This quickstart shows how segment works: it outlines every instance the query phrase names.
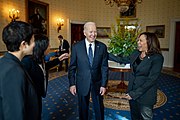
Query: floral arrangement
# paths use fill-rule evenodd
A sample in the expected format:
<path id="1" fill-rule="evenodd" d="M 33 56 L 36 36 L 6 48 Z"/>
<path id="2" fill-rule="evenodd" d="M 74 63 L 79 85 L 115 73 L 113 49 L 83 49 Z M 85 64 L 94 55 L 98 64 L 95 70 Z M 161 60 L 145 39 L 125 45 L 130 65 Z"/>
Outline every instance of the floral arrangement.
<path id="1" fill-rule="evenodd" d="M 137 47 L 137 38 L 141 31 L 141 26 L 138 24 L 139 20 L 138 20 L 133 24 L 129 24 L 129 20 L 127 19 L 123 21 L 121 21 L 118 19 L 117 18 L 117 23 L 116 25 L 112 25 L 111 29 L 113 34 L 109 35 L 110 39 L 109 44 L 108 51 L 113 54 L 119 56 L 124 56 L 122 57 L 129 56 Z"/>

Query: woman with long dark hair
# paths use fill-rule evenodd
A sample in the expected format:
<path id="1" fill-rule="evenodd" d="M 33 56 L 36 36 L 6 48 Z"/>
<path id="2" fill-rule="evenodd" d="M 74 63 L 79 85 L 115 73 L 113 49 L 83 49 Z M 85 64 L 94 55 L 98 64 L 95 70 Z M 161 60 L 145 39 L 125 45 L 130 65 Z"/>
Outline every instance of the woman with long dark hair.
<path id="1" fill-rule="evenodd" d="M 144 32 L 139 35 L 138 39 L 137 44 L 138 49 L 133 52 L 130 56 L 126 57 L 118 57 L 111 54 L 109 54 L 109 59 L 120 63 L 130 63 L 132 71 L 132 78 L 129 79 L 127 94 L 123 97 L 129 100 L 132 120 L 152 120 L 153 118 L 153 106 L 156 102 L 157 98 L 157 82 L 161 72 L 163 65 L 164 58 L 163 57 L 161 53 L 160 45 L 159 41 L 157 37 L 154 33 Z"/>
<path id="2" fill-rule="evenodd" d="M 35 89 L 36 89 L 38 94 L 39 102 L 40 114 L 42 110 L 42 97 L 44 97 L 46 96 L 48 81 L 48 70 L 53 67 L 59 64 L 60 62 L 61 61 L 68 58 L 68 53 L 65 53 L 63 54 L 59 57 L 51 61 L 47 62 L 44 61 L 44 59 L 45 55 L 49 53 L 50 46 L 49 44 L 49 40 L 47 36 L 41 34 L 38 34 L 34 35 L 35 46 L 33 50 L 33 54 L 28 56 L 25 56 L 22 61 L 26 69 L 35 85 Z M 41 113 L 39 116 L 39 119 L 41 119 Z"/>

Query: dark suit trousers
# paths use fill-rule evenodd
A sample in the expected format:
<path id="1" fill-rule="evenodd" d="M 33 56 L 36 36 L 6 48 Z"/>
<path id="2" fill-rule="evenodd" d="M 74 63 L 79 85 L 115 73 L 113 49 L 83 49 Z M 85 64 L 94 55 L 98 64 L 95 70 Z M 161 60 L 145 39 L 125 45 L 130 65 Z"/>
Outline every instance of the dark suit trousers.
<path id="1" fill-rule="evenodd" d="M 97 93 L 93 87 L 91 87 L 91 89 L 87 96 L 84 96 L 78 95 L 79 109 L 79 119 L 82 120 L 89 120 L 88 115 L 89 109 L 89 105 L 90 93 L 91 95 L 91 96 L 93 104 L 95 115 L 96 120 L 104 120 L 104 110 L 103 99 L 103 95 L 102 97 L 99 93 L 98 95 Z"/>
<path id="2" fill-rule="evenodd" d="M 39 104 L 38 102 L 39 108 L 39 113 L 40 113 L 38 117 L 38 120 L 41 120 L 42 108 L 42 97 L 38 95 L 38 100 Z"/>
<path id="3" fill-rule="evenodd" d="M 63 61 L 65 61 L 65 70 L 67 73 L 68 69 L 68 59 L 64 59 L 66 60 L 61 61 L 60 60 L 59 69 L 62 70 L 62 67 Z"/>
<path id="4" fill-rule="evenodd" d="M 129 103 L 130 103 L 131 117 L 132 120 L 152 120 L 153 118 L 153 105 L 149 105 L 148 107 L 148 105 L 144 105 L 140 104 L 136 101 L 134 100 L 130 100 Z"/>
<path id="5" fill-rule="evenodd" d="M 63 61 L 60 61 L 59 66 L 59 71 L 62 70 L 62 65 L 65 60 L 65 70 L 67 73 L 68 69 L 68 59 L 64 59 Z M 59 56 L 65 53 L 70 53 L 67 51 L 60 51 Z"/>

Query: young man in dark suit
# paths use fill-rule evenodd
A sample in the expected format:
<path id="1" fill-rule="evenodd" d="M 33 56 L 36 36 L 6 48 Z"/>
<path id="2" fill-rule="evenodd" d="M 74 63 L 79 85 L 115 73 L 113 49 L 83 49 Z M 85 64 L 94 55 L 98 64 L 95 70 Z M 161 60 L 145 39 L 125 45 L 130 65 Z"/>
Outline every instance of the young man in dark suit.
<path id="1" fill-rule="evenodd" d="M 37 94 L 36 89 L 35 91 L 34 85 L 31 79 L 24 68 L 21 62 L 21 60 L 25 55 L 32 54 L 32 52 L 34 45 L 34 41 L 33 30 L 31 25 L 27 23 L 19 21 L 14 21 L 7 25 L 3 30 L 2 37 L 3 41 L 5 44 L 8 51 L 4 55 L 0 60 L 0 67 L 1 65 L 0 74 L 0 120 L 38 120 L 38 112 L 39 108 L 37 104 L 38 103 Z"/>
<path id="2" fill-rule="evenodd" d="M 95 114 L 95 116 L 96 120 L 104 120 L 104 114 L 103 95 L 105 94 L 106 90 L 106 86 L 108 78 L 108 56 L 107 49 L 106 45 L 96 40 L 97 35 L 96 24 L 93 22 L 87 22 L 84 26 L 84 34 L 86 37 L 85 39 L 73 45 L 71 54 L 69 70 L 68 71 L 68 75 L 70 86 L 70 92 L 75 96 L 77 92 L 78 97 L 79 107 L 79 119 L 82 120 L 88 120 L 89 101 L 90 97 L 91 96 L 93 103 Z"/>
<path id="3" fill-rule="evenodd" d="M 63 36 L 61 35 L 59 35 L 58 38 L 60 42 L 59 51 L 59 55 L 63 54 L 64 53 L 69 53 L 69 48 L 70 48 L 69 44 L 67 40 L 63 39 Z M 64 59 L 65 63 L 65 67 L 66 65 L 65 70 L 67 73 L 68 67 L 68 59 Z M 62 65 L 63 61 L 61 61 L 59 65 L 59 70 L 63 69 L 62 68 Z"/>

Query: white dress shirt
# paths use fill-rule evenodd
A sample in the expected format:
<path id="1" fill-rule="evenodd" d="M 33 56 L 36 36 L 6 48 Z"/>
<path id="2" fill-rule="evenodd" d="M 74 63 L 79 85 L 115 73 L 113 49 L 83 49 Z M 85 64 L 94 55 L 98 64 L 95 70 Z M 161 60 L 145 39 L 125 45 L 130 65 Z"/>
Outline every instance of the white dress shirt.
<path id="1" fill-rule="evenodd" d="M 95 46 L 95 42 L 90 43 L 87 39 L 86 37 L 85 41 L 87 53 L 88 56 L 89 50 L 89 44 L 92 44 L 91 49 L 92 47 L 93 57 L 94 57 Z"/>

